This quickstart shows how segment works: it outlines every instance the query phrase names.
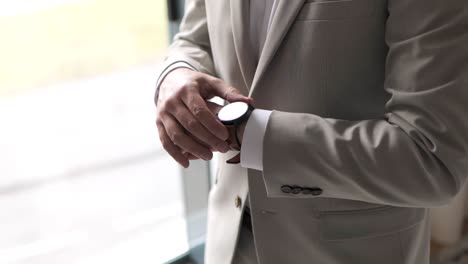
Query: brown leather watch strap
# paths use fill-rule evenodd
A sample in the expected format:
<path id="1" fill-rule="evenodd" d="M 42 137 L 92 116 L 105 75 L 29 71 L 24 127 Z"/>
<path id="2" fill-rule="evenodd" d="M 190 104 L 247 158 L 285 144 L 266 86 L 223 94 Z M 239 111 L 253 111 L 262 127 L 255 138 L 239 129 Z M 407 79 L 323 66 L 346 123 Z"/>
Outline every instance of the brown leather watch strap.
<path id="1" fill-rule="evenodd" d="M 237 155 L 230 159 L 226 161 L 226 163 L 231 164 L 239 164 L 240 162 L 240 151 Z"/>

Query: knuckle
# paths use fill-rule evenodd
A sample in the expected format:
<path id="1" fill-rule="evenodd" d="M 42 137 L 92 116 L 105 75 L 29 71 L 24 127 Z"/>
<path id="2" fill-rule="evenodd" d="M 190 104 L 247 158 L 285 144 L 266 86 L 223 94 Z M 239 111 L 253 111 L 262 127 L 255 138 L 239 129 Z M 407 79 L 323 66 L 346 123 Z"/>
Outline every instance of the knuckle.
<path id="1" fill-rule="evenodd" d="M 197 120 L 191 119 L 187 121 L 187 128 L 192 131 L 193 130 L 198 129 L 198 124 Z"/>
<path id="2" fill-rule="evenodd" d="M 173 96 L 174 100 L 176 98 L 180 98 L 185 95 L 187 89 L 189 89 L 185 84 L 181 86 L 181 88 L 174 92 Z"/>
<path id="3" fill-rule="evenodd" d="M 165 150 L 169 152 L 171 150 L 172 144 L 167 140 L 161 136 L 160 137 L 160 141 L 162 146 Z"/>
<path id="4" fill-rule="evenodd" d="M 222 82 L 221 79 L 217 78 L 213 76 L 209 76 L 206 80 L 212 84 L 217 85 L 218 85 Z"/>
<path id="5" fill-rule="evenodd" d="M 192 79 L 193 81 L 198 82 L 196 83 L 203 82 L 205 79 L 205 75 L 201 73 L 197 73 L 199 74 L 194 75 Z"/>
<path id="6" fill-rule="evenodd" d="M 236 93 L 236 89 L 233 87 L 228 87 L 227 92 L 227 94 L 235 94 Z"/>
<path id="7" fill-rule="evenodd" d="M 156 123 L 157 125 L 161 125 L 165 122 L 163 122 L 165 116 L 169 115 L 169 113 L 168 109 L 164 108 L 162 108 L 158 111 L 156 119 Z"/>
<path id="8" fill-rule="evenodd" d="M 172 98 L 170 98 L 165 101 L 164 102 L 161 107 L 160 112 L 162 114 L 168 113 L 167 112 L 167 111 L 173 108 L 175 103 L 175 100 Z"/>
<path id="9" fill-rule="evenodd" d="M 170 152 L 171 148 L 171 146 L 168 141 L 163 140 L 161 143 L 163 147 L 166 151 Z"/>
<path id="10" fill-rule="evenodd" d="M 187 92 L 194 93 L 199 93 L 200 87 L 202 86 L 200 86 L 198 81 L 193 81 L 190 86 L 187 90 Z"/>
<path id="11" fill-rule="evenodd" d="M 162 127 L 163 125 L 161 118 L 158 116 L 156 119 L 155 123 L 158 129 Z"/>
<path id="12" fill-rule="evenodd" d="M 182 133 L 178 132 L 176 132 L 171 134 L 171 140 L 176 144 L 180 144 L 182 141 L 183 137 L 184 137 Z"/>
<path id="13" fill-rule="evenodd" d="M 196 100 L 197 100 L 195 95 L 193 94 L 189 96 L 188 95 L 188 99 L 187 97 L 189 104 L 195 104 Z"/>
<path id="14" fill-rule="evenodd" d="M 229 97 L 231 93 L 231 89 L 233 88 L 227 88 L 224 93 L 224 98 L 228 99 L 229 101 Z"/>
<path id="15" fill-rule="evenodd" d="M 203 116 L 205 110 L 202 106 L 196 105 L 195 107 L 194 105 L 192 112 L 193 110 L 193 113 L 196 118 L 201 118 L 199 117 Z"/>
<path id="16" fill-rule="evenodd" d="M 178 90 L 184 92 L 194 89 L 195 89 L 199 86 L 198 83 L 199 82 L 195 79 L 189 79 L 191 80 L 187 80 L 182 86 L 182 89 Z"/>

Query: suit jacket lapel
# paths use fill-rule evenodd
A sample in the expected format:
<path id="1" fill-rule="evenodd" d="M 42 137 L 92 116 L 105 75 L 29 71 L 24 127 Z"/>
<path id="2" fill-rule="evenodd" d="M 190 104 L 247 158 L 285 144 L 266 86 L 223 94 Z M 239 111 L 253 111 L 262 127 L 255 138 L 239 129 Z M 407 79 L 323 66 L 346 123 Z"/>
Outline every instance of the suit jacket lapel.
<path id="1" fill-rule="evenodd" d="M 305 0 L 277 0 L 277 7 L 273 15 L 264 46 L 262 51 L 249 94 L 251 95 L 260 80 L 264 75 L 267 68 L 279 47 L 281 43 L 297 15 Z M 245 2 L 242 0 L 231 0 L 231 2 Z"/>
<path id="2" fill-rule="evenodd" d="M 252 54 L 253 50 L 250 46 L 249 37 L 249 20 L 250 22 L 249 13 L 249 1 L 243 0 L 230 0 L 231 14 L 231 20 L 233 35 L 235 49 L 242 75 L 248 90 L 251 87 L 255 72 L 255 67 Z"/>

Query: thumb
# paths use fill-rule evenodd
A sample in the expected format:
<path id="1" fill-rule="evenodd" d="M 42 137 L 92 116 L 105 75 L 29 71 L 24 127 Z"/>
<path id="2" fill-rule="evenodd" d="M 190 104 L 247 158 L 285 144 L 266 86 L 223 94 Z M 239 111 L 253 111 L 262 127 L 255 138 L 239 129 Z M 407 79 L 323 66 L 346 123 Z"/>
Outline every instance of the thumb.
<path id="1" fill-rule="evenodd" d="M 229 102 L 233 102 L 240 101 L 245 102 L 251 104 L 253 103 L 253 99 L 249 97 L 245 96 L 237 89 L 227 84 L 220 80 L 219 81 L 219 82 L 214 83 L 212 86 L 214 90 L 214 93 L 221 98 Z"/>
<path id="2" fill-rule="evenodd" d="M 248 103 L 252 103 L 253 101 L 253 99 L 249 97 L 245 96 L 237 89 L 231 86 L 227 86 L 225 90 L 224 91 L 224 95 L 222 98 L 229 102 L 233 102 L 240 101 Z"/>

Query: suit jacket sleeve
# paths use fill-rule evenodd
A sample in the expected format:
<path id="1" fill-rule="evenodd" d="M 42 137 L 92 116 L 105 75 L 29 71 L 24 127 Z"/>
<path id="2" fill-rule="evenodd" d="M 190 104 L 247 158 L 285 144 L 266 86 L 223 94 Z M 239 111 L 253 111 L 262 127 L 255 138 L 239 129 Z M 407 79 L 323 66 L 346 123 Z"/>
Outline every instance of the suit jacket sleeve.
<path id="1" fill-rule="evenodd" d="M 157 104 L 157 99 L 159 87 L 166 75 L 176 68 L 184 67 L 212 75 L 214 75 L 214 68 L 211 53 L 209 35 L 207 26 L 206 9 L 204 0 L 185 0 L 185 13 L 181 23 L 179 33 L 175 35 L 174 40 L 170 46 L 165 60 L 157 74 L 158 77 L 156 85 L 156 90 L 155 101 Z"/>
<path id="2" fill-rule="evenodd" d="M 263 173 L 268 195 L 272 197 L 314 197 L 306 194 L 282 193 L 282 185 L 296 185 L 302 187 L 319 187 L 324 191 L 320 197 L 340 198 L 400 206 L 429 207 L 446 203 L 457 194 L 465 181 L 468 169 L 468 6 L 465 0 L 389 0 L 386 39 L 389 49 L 386 67 L 385 88 L 391 95 L 391 99 L 386 103 L 386 115 L 377 120 L 350 121 L 324 118 L 315 115 L 274 111 L 268 122 L 263 145 Z"/>

